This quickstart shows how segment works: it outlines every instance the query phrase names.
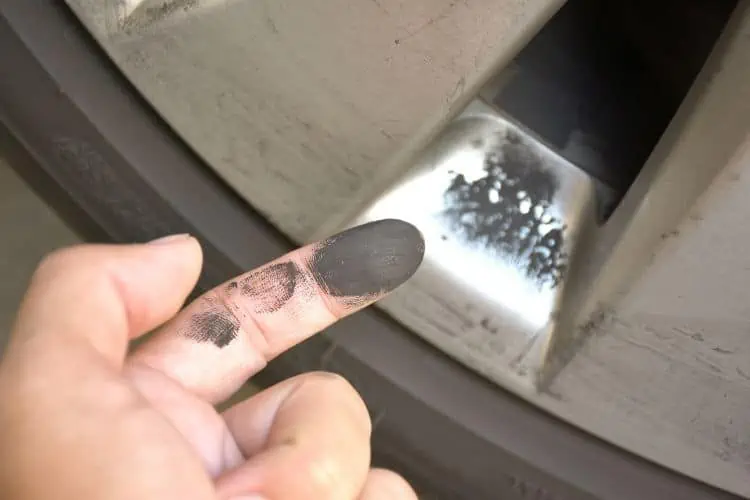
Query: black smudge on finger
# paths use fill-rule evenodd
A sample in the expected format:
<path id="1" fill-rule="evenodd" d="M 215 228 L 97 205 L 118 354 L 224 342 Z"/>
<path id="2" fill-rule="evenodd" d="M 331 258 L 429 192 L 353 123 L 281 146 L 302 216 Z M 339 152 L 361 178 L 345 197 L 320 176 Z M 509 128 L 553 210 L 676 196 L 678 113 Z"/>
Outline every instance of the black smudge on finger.
<path id="1" fill-rule="evenodd" d="M 239 329 L 239 321 L 229 311 L 215 310 L 209 310 L 197 313 L 191 318 L 190 325 L 185 335 L 193 340 L 203 343 L 212 343 L 218 347 L 223 348 L 229 345 L 237 336 Z"/>
<path id="2" fill-rule="evenodd" d="M 418 229 L 406 222 L 393 219 L 386 219 L 365 224 L 342 232 L 323 241 L 317 245 L 308 261 L 308 265 L 316 282 L 328 294 L 339 299 L 345 304 L 355 306 L 359 304 L 358 298 L 372 298 L 391 291 L 403 283 L 415 273 L 422 261 L 425 249 L 424 239 Z"/>
<path id="3" fill-rule="evenodd" d="M 269 265 L 253 272 L 239 282 L 240 293 L 252 300 L 256 313 L 270 313 L 279 310 L 291 299 L 294 294 L 298 284 L 302 279 L 302 275 L 296 265 L 292 262 L 282 262 Z"/>

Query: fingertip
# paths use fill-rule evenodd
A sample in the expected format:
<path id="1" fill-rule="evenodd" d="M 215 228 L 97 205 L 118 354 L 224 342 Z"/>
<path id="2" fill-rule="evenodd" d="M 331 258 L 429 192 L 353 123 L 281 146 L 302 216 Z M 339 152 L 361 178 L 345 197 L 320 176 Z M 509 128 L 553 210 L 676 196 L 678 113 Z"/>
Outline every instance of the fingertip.
<path id="1" fill-rule="evenodd" d="M 182 259 L 185 264 L 190 267 L 194 274 L 199 273 L 202 266 L 203 254 L 201 245 L 197 238 L 187 233 L 169 235 L 157 238 L 139 246 L 149 252 L 155 252 L 162 255 L 167 255 L 173 258 Z"/>
<path id="2" fill-rule="evenodd" d="M 89 270 L 104 270 L 117 269 L 123 264 L 127 265 L 126 260 L 142 259 L 147 256 L 159 258 L 163 260 L 171 260 L 184 267 L 188 274 L 197 276 L 200 271 L 203 256 L 201 246 L 196 238 L 188 234 L 176 234 L 158 238 L 146 243 L 126 244 L 95 244 L 87 243 L 56 249 L 45 256 L 38 265 L 32 277 L 31 283 L 39 281 L 56 281 L 69 275 L 78 275 Z"/>
<path id="3" fill-rule="evenodd" d="M 192 278 L 192 281 L 197 282 L 203 262 L 203 252 L 201 244 L 197 238 L 189 234 L 176 234 L 158 238 L 147 243 L 142 246 L 149 251 L 158 253 L 162 257 L 169 259 L 179 259 L 184 267 L 188 277 Z"/>
<path id="4" fill-rule="evenodd" d="M 381 296 L 392 291 L 413 276 L 421 264 L 424 256 L 425 246 L 424 238 L 418 229 L 409 223 L 394 218 L 372 222 L 349 229 L 331 237 L 313 246 L 312 253 L 308 259 L 308 265 L 317 283 L 329 295 L 341 300 Z"/>
<path id="5" fill-rule="evenodd" d="M 260 493 L 270 498 L 355 498 L 361 490 L 369 471 L 371 426 L 369 414 L 364 402 L 353 386 L 339 375 L 322 372 L 312 372 L 289 379 L 258 394 L 228 410 L 224 414 L 227 426 L 241 452 L 249 460 L 217 479 L 217 489 L 222 496 L 239 495 L 246 492 Z"/>
<path id="6" fill-rule="evenodd" d="M 172 234 L 160 237 L 147 242 L 148 245 L 166 245 L 190 239 L 195 239 L 188 233 L 181 233 L 179 234 Z"/>
<path id="7" fill-rule="evenodd" d="M 133 265 L 119 267 L 119 281 L 136 292 L 131 295 L 131 303 L 138 309 L 131 314 L 131 335 L 139 335 L 164 323 L 176 314 L 183 305 L 185 300 L 197 283 L 203 263 L 202 247 L 196 238 L 188 234 L 178 234 L 160 238 L 139 246 L 137 256 L 133 255 Z"/>

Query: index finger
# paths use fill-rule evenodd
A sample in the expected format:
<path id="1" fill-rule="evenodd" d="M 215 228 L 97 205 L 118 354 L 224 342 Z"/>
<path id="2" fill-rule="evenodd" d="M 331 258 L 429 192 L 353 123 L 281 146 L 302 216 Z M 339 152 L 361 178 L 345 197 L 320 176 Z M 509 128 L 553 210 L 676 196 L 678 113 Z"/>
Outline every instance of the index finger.
<path id="1" fill-rule="evenodd" d="M 147 366 L 163 373 L 205 400 L 215 403 L 227 398 L 274 357 L 336 321 L 374 302 L 403 283 L 415 273 L 424 255 L 424 239 L 415 227 L 403 221 L 389 219 L 370 223 L 350 229 L 327 239 L 301 248 L 219 286 L 197 299 L 157 332 L 131 355 L 129 362 Z"/>

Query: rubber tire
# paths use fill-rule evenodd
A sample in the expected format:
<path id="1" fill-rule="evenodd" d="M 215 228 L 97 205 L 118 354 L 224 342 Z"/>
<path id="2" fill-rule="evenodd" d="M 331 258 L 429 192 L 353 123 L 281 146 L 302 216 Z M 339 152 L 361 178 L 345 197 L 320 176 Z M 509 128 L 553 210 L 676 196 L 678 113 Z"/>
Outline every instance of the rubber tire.
<path id="1" fill-rule="evenodd" d="M 124 77 L 61 0 L 1 0 L 0 5 L 0 152 L 20 175 L 85 238 L 92 241 L 124 242 L 143 241 L 169 233 L 189 232 L 200 239 L 205 249 L 205 265 L 196 294 L 294 247 L 225 183 L 170 129 Z M 425 499 L 674 499 L 735 498 L 730 495 L 630 454 L 558 420 L 468 371 L 373 307 L 346 320 L 273 361 L 255 380 L 265 386 L 300 372 L 322 369 L 341 373 L 357 387 L 371 409 L 374 421 L 373 463 L 398 470 L 417 486 Z"/>

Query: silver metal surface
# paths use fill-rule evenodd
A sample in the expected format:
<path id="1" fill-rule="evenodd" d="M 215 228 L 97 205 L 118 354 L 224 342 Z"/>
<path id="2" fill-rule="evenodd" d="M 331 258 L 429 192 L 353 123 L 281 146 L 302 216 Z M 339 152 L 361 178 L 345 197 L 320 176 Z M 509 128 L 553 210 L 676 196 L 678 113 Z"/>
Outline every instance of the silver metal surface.
<path id="1" fill-rule="evenodd" d="M 120 30 L 137 30 L 142 27 L 166 21 L 174 22 L 198 9 L 212 6 L 227 0 L 119 0 L 119 5 L 116 14 Z"/>
<path id="2" fill-rule="evenodd" d="M 226 2 L 225 0 L 81 0 L 77 0 L 71 4 L 77 14 L 82 17 L 97 35 L 105 37 L 131 34 L 154 25 L 172 24 L 183 19 L 188 15 L 203 8 Z"/>
<path id="3" fill-rule="evenodd" d="M 743 1 L 694 88 L 633 185 L 610 218 L 589 237 L 580 236 L 558 297 L 566 303 L 560 310 L 576 318 L 558 318 L 554 333 L 538 335 L 539 357 L 527 353 L 520 358 L 537 367 L 547 366 L 560 345 L 581 346 L 570 337 L 590 338 L 544 391 L 527 392 L 528 376 L 519 377 L 512 366 L 518 332 L 506 332 L 493 323 L 500 315 L 482 302 L 490 317 L 463 306 L 472 304 L 465 291 L 426 267 L 417 277 L 424 286 L 405 289 L 383 305 L 424 338 L 553 414 L 621 447 L 703 481 L 749 496 L 750 430 L 750 321 L 747 317 L 749 266 L 743 260 L 750 238 L 741 219 L 747 216 L 750 169 L 750 68 L 750 0 Z M 416 173 L 412 156 L 508 61 L 564 1 L 560 0 L 499 0 L 495 2 L 456 2 L 452 0 L 383 0 L 368 2 L 287 0 L 243 1 L 214 0 L 218 8 L 192 8 L 127 29 L 110 22 L 114 0 L 66 0 L 124 73 L 191 147 L 251 204 L 294 240 L 303 243 L 328 234 L 364 215 L 360 204 L 405 183 L 404 171 Z M 574 138 L 560 152 L 576 165 L 598 163 L 585 142 Z M 661 30 L 661 23 L 648 14 L 635 21 Z M 456 303 L 441 303 L 428 293 L 436 290 Z"/>
<path id="4" fill-rule="evenodd" d="M 354 224 L 391 217 L 408 220 L 425 234 L 427 253 L 421 270 L 398 293 L 382 303 L 383 308 L 417 332 L 473 368 L 506 385 L 533 387 L 546 359 L 556 328 L 558 312 L 566 285 L 575 269 L 576 243 L 582 231 L 595 225 L 594 185 L 588 176 L 480 101 L 475 101 L 422 153 L 413 169 L 355 218 Z"/>

